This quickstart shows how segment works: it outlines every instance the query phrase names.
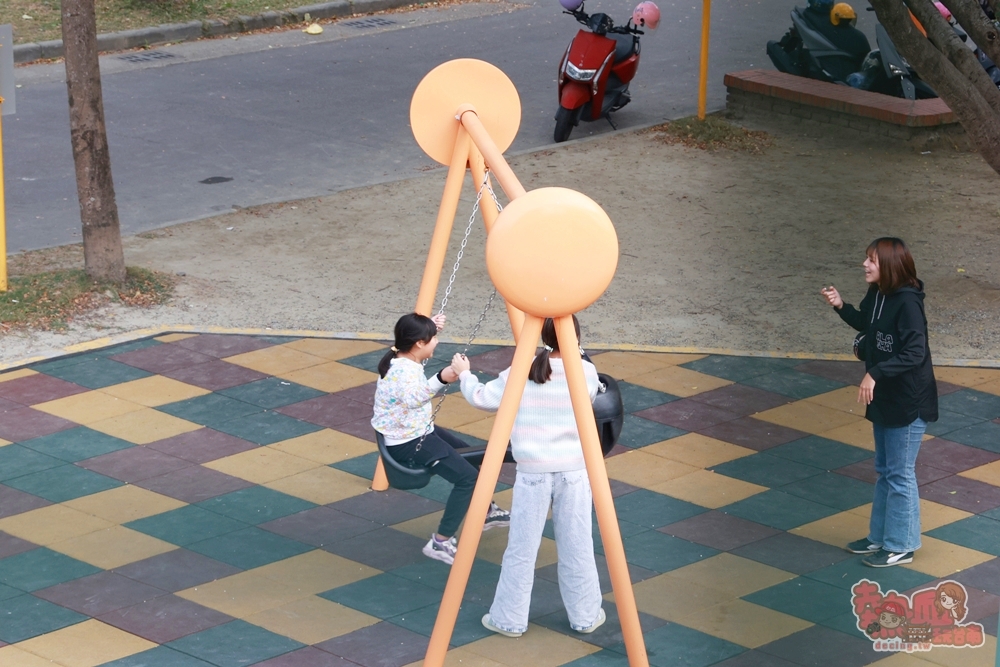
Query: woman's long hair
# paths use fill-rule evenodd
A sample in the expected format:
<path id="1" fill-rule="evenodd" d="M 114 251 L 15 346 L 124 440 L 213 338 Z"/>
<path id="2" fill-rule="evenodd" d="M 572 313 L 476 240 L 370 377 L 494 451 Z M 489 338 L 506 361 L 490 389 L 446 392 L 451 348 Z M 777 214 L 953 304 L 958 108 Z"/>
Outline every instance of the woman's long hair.
<path id="1" fill-rule="evenodd" d="M 917 278 L 914 260 L 904 241 L 895 237 L 882 237 L 873 241 L 868 247 L 866 252 L 869 258 L 876 257 L 879 265 L 879 278 L 877 285 L 880 292 L 885 295 L 891 294 L 902 287 L 908 286 L 920 289 L 920 284 Z"/>
<path id="2" fill-rule="evenodd" d="M 553 318 L 545 318 L 541 333 L 542 342 L 546 346 L 534 359 L 529 372 L 529 379 L 537 384 L 543 384 L 551 378 L 551 366 L 549 362 L 550 348 L 552 352 L 559 351 L 559 345 Z M 573 315 L 573 322 L 578 342 L 580 337 L 580 325 L 575 315 Z"/>
<path id="3" fill-rule="evenodd" d="M 394 329 L 394 346 L 383 356 L 378 365 L 378 370 L 380 377 L 384 378 L 390 369 L 392 360 L 400 353 L 409 352 L 417 342 L 428 343 L 437 333 L 436 323 L 428 317 L 415 313 L 410 313 L 399 318 Z"/>

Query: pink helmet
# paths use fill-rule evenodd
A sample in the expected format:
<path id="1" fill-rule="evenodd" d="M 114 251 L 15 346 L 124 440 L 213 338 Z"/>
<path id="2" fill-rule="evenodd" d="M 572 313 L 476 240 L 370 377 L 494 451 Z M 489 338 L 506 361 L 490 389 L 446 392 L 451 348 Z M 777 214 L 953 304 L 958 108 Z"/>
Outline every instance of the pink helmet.
<path id="1" fill-rule="evenodd" d="M 637 5 L 633 12 L 632 20 L 635 26 L 651 30 L 655 30 L 658 26 L 660 19 L 660 11 L 656 4 L 650 0 L 645 0 Z"/>

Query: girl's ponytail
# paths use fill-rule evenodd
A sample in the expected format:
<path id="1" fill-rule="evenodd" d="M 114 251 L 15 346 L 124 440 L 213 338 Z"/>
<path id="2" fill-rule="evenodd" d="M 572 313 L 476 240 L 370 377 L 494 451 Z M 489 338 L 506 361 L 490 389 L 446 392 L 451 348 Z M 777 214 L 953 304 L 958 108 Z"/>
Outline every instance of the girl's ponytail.
<path id="1" fill-rule="evenodd" d="M 390 369 L 392 360 L 400 353 L 409 352 L 417 342 L 428 343 L 437 333 L 437 326 L 431 318 L 415 313 L 411 313 L 401 317 L 397 322 L 394 329 L 394 344 L 381 359 L 378 365 L 378 370 L 380 377 L 384 378 Z"/>
<path id="2" fill-rule="evenodd" d="M 537 384 L 544 384 L 551 378 L 551 366 L 549 360 L 550 352 L 559 351 L 559 345 L 553 318 L 546 318 L 542 326 L 541 336 L 544 347 L 542 351 L 537 355 L 532 363 L 529 373 L 529 379 Z M 573 314 L 573 322 L 578 342 L 580 335 L 580 327 L 577 318 Z"/>

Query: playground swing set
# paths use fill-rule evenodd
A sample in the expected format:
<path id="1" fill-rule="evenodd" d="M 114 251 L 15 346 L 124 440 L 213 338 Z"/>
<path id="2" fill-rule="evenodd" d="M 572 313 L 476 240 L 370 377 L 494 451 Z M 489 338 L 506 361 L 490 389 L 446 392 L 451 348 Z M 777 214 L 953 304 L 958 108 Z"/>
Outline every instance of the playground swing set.
<path id="1" fill-rule="evenodd" d="M 502 463 L 508 456 L 509 439 L 545 318 L 553 318 L 562 356 L 630 667 L 649 666 L 604 458 L 620 432 L 622 420 L 621 398 L 612 379 L 603 375 L 608 390 L 591 403 L 572 315 L 595 302 L 610 284 L 618 263 L 618 239 L 611 220 L 598 204 L 580 192 L 551 186 L 527 192 L 501 154 L 512 144 L 520 123 L 520 100 L 512 81 L 494 65 L 474 59 L 457 59 L 438 66 L 425 76 L 412 97 L 410 112 L 411 127 L 418 145 L 433 159 L 449 168 L 414 312 L 430 315 L 467 170 L 480 186 L 477 205 L 485 188 L 497 202 L 489 183 L 490 174 L 497 180 L 511 203 L 481 208 L 486 232 L 486 264 L 492 283 L 504 300 L 516 346 L 506 387 L 486 446 L 476 453 L 480 471 L 455 559 L 450 572 L 425 657 L 425 667 L 443 667 L 484 524 Z M 393 461 L 382 442 L 372 489 L 419 488 L 430 480 L 428 469 L 409 469 Z M 472 226 L 471 220 L 442 305 L 443 310 Z M 493 300 L 492 295 L 469 340 L 470 346 Z"/>

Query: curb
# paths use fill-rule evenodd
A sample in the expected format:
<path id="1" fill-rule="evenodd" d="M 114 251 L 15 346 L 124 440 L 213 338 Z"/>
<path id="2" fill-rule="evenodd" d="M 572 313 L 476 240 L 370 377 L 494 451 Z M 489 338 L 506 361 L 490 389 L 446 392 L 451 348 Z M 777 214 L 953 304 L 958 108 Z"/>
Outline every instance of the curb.
<path id="1" fill-rule="evenodd" d="M 258 30 L 305 22 L 307 14 L 310 20 L 332 18 L 339 18 L 371 13 L 416 4 L 413 0 L 335 0 L 331 2 L 305 6 L 283 11 L 271 11 L 252 16 L 238 16 L 230 21 L 216 20 L 194 21 L 176 24 L 166 24 L 138 29 L 97 35 L 98 51 L 102 53 L 217 36 Z M 14 64 L 23 64 L 45 59 L 59 58 L 63 56 L 63 40 L 42 41 L 13 46 Z"/>

